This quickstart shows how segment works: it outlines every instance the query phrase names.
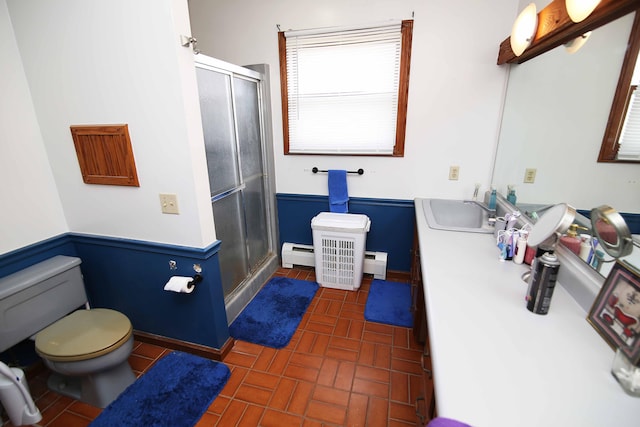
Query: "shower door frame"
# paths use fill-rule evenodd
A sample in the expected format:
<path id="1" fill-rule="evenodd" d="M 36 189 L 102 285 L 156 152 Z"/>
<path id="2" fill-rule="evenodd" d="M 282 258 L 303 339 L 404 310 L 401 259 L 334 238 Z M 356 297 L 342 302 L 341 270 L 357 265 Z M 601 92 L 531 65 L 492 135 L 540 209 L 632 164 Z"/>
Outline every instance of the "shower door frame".
<path id="1" fill-rule="evenodd" d="M 244 279 L 224 298 L 229 325 L 279 266 L 277 227 L 276 223 L 274 162 L 273 147 L 270 131 L 271 127 L 270 102 L 268 94 L 269 72 L 268 66 L 263 64 L 252 66 L 260 71 L 231 64 L 199 53 L 194 58 L 196 67 L 226 75 L 230 77 L 232 117 L 234 124 L 235 146 L 238 164 L 237 168 L 240 173 L 240 183 L 236 187 L 211 196 L 210 201 L 215 224 L 215 215 L 213 211 L 213 203 L 238 192 L 242 192 L 246 187 L 242 174 L 242 159 L 239 155 L 240 151 L 240 142 L 238 134 L 238 128 L 236 102 L 234 95 L 234 77 L 257 83 L 257 90 L 262 169 L 262 182 L 264 201 L 267 244 L 267 255 L 254 266 L 250 264 L 249 244 L 247 230 L 247 209 L 243 194 L 241 200 L 244 214 L 242 223 L 245 254 L 247 258 L 247 270 Z"/>

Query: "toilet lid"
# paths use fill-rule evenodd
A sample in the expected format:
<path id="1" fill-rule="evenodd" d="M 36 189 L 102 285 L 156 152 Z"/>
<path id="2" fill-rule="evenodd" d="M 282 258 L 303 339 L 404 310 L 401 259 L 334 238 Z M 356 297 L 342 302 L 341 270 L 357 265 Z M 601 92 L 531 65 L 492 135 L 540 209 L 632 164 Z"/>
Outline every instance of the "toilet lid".
<path id="1" fill-rule="evenodd" d="M 108 309 L 97 308 L 89 310 L 78 310 L 63 318 L 39 332 L 36 336 L 35 345 L 36 351 L 44 358 L 54 361 L 73 361 L 90 359 L 111 352 L 126 342 L 132 336 L 132 324 L 124 314 Z"/>

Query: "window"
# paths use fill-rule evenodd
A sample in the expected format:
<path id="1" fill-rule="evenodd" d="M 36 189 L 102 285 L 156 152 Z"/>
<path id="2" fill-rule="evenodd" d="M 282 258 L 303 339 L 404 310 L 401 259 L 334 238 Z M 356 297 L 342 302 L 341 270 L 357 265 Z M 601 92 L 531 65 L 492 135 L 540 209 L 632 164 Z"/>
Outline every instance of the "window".
<path id="1" fill-rule="evenodd" d="M 284 154 L 342 154 L 403 156 L 408 88 L 410 53 L 413 21 L 409 20 L 383 26 L 283 32 L 279 32 L 280 68 L 283 116 Z"/>
<path id="2" fill-rule="evenodd" d="M 628 47 L 626 52 L 605 133 L 598 159 L 599 162 L 617 162 L 621 163 L 640 162 L 640 96 L 636 90 L 637 84 L 640 79 L 640 67 L 636 65 L 640 48 L 640 13 L 636 13 L 631 32 Z"/>
<path id="3" fill-rule="evenodd" d="M 640 160 L 640 101 L 637 90 L 637 85 L 631 85 L 626 104 L 626 110 L 624 122 L 620 135 L 617 157 L 618 160 Z"/>

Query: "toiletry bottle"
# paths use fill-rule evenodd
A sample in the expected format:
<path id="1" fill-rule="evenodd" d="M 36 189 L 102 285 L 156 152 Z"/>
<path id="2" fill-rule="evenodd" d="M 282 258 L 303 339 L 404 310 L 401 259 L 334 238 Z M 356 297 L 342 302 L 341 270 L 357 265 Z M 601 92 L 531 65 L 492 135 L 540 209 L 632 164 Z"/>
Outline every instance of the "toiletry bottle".
<path id="1" fill-rule="evenodd" d="M 592 248 L 591 241 L 591 236 L 589 235 L 583 234 L 579 237 L 581 237 L 581 242 L 580 246 L 579 257 L 583 260 L 589 264 L 591 255 Z"/>
<path id="2" fill-rule="evenodd" d="M 507 198 L 508 202 L 515 206 L 516 204 L 517 197 L 516 196 L 515 189 L 512 185 L 508 186 L 508 191 Z"/>
<path id="3" fill-rule="evenodd" d="M 597 271 L 599 272 L 602 266 L 602 264 L 604 257 L 604 252 L 598 249 L 596 249 L 592 258 L 591 266 Z"/>
<path id="4" fill-rule="evenodd" d="M 568 231 L 560 238 L 560 242 L 566 247 L 577 255 L 581 254 L 580 253 L 580 246 L 582 242 L 577 233 L 578 224 L 571 224 Z"/>
<path id="5" fill-rule="evenodd" d="M 558 258 L 554 254 L 546 252 L 544 255 L 537 257 L 532 266 L 531 274 L 529 277 L 529 283 L 526 300 L 527 302 L 526 306 L 528 310 L 534 313 L 542 315 L 546 315 L 549 310 L 551 300 L 554 290 L 560 265 Z"/>
<path id="6" fill-rule="evenodd" d="M 495 188 L 492 188 L 488 204 L 488 208 L 491 209 L 496 209 L 497 196 Z"/>
<path id="7" fill-rule="evenodd" d="M 517 264 L 522 264 L 524 260 L 526 251 L 527 249 L 527 238 L 522 236 L 517 239 L 516 249 L 516 253 L 513 259 L 513 261 Z"/>

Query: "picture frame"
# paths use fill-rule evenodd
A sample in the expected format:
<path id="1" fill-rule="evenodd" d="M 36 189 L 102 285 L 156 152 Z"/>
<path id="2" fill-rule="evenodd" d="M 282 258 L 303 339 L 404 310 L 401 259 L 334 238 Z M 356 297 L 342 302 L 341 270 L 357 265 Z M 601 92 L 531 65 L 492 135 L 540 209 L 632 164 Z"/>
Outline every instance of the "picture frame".
<path id="1" fill-rule="evenodd" d="M 640 273 L 631 266 L 620 261 L 616 261 L 595 300 L 588 315 L 587 320 L 614 350 L 619 349 L 623 352 L 632 364 L 636 365 L 640 364 Z"/>

